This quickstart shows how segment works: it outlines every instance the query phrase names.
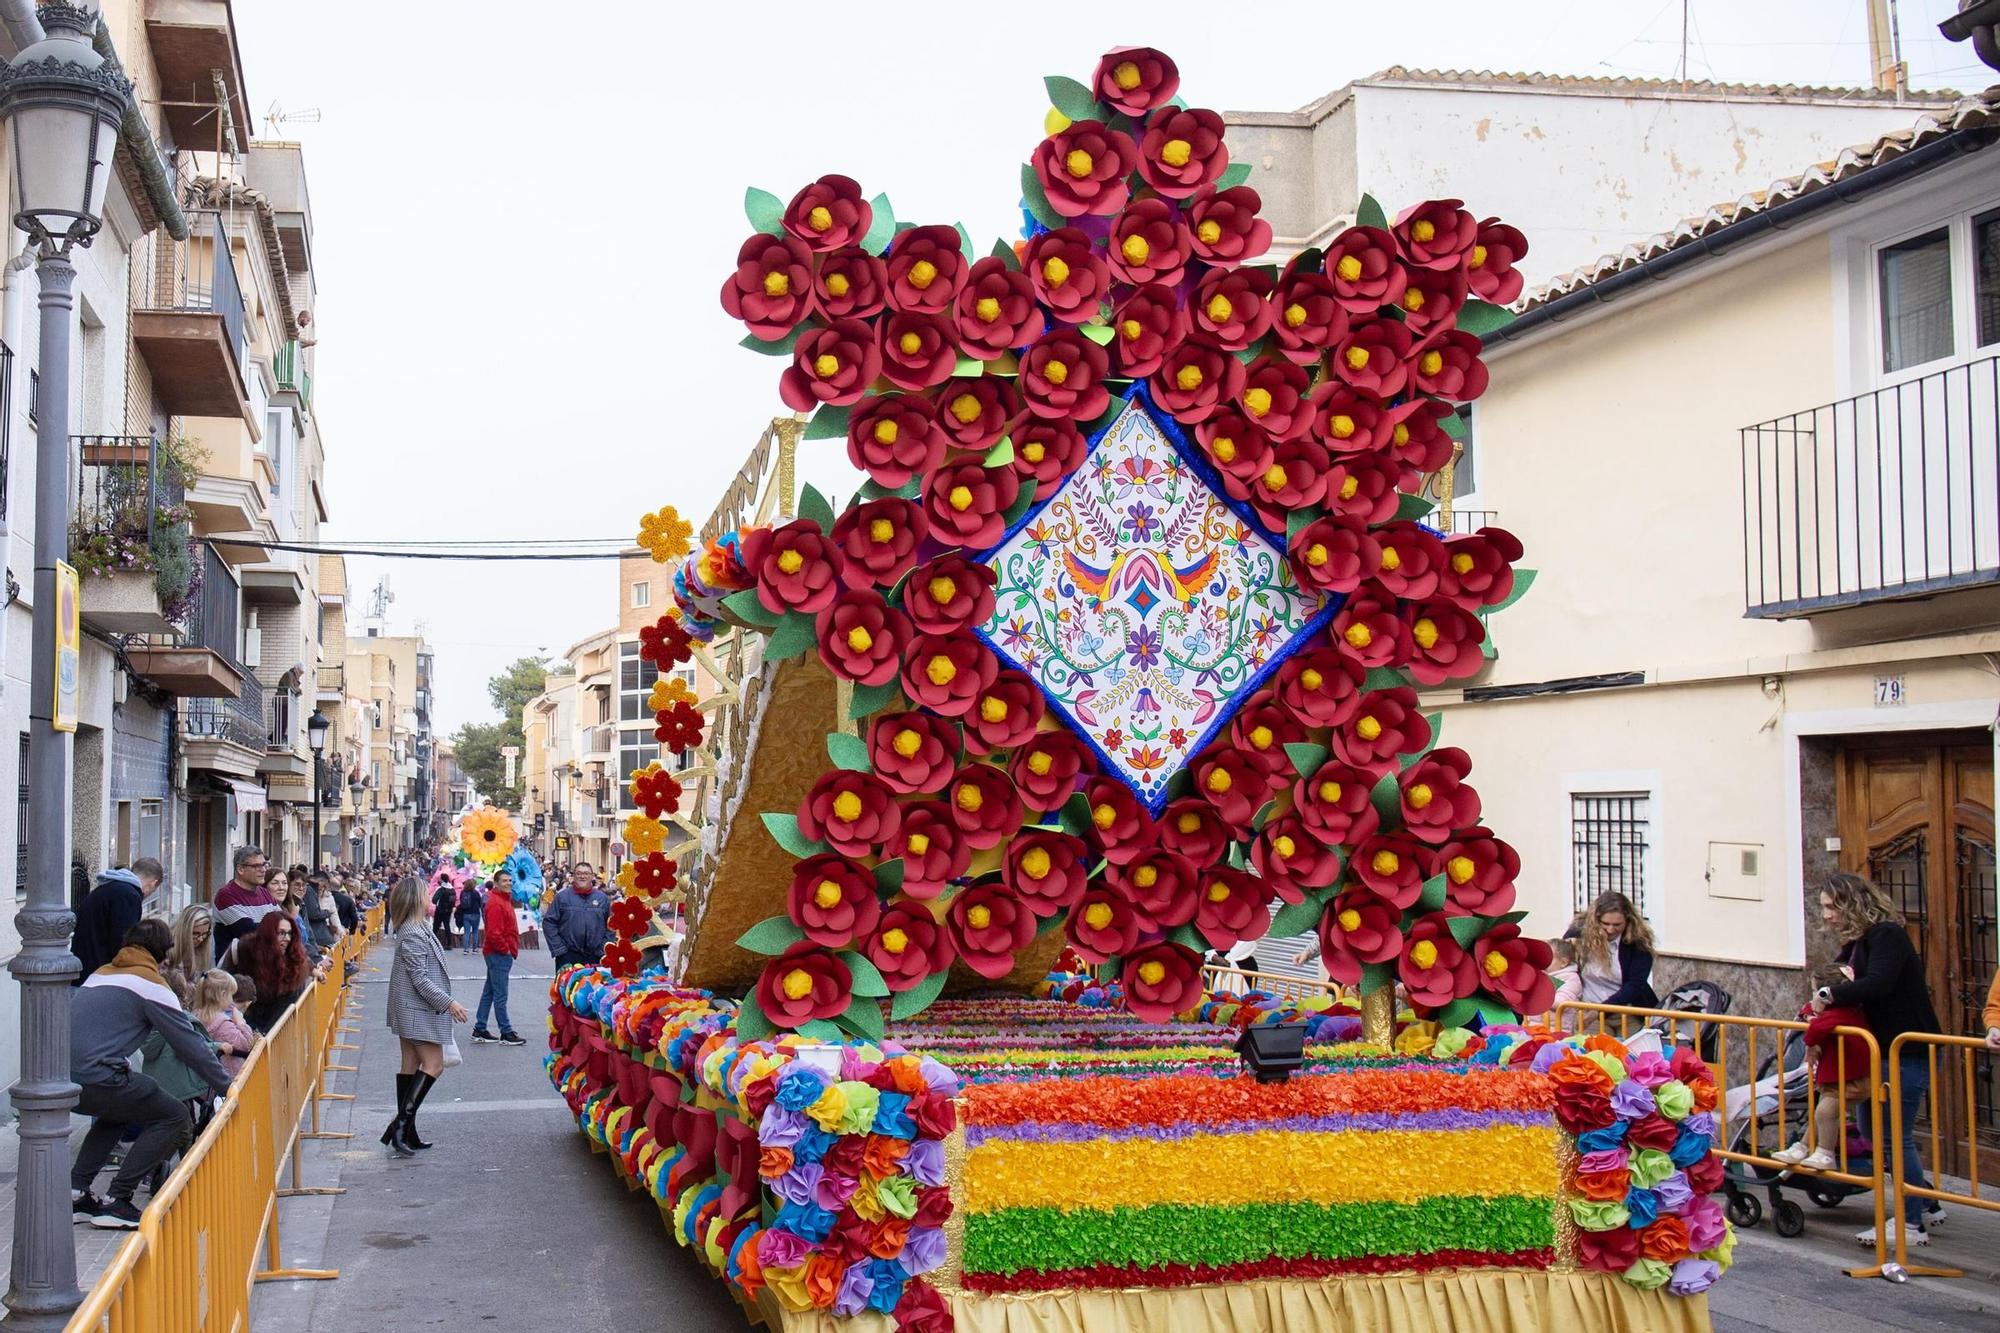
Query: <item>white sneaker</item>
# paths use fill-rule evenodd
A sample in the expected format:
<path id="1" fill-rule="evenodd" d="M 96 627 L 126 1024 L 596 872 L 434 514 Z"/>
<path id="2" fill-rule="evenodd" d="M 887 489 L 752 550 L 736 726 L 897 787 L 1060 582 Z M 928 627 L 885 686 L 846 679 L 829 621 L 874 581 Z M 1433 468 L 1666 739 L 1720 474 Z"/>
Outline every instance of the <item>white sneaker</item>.
<path id="1" fill-rule="evenodd" d="M 1838 1165 L 1836 1155 L 1824 1148 L 1819 1148 L 1795 1164 L 1798 1169 L 1810 1171 L 1828 1171 L 1836 1169 Z"/>
<path id="2" fill-rule="evenodd" d="M 1810 1155 L 1811 1151 L 1804 1140 L 1800 1140 L 1788 1147 L 1772 1154 L 1774 1160 L 1789 1165 L 1796 1165 L 1803 1161 Z"/>
<path id="3" fill-rule="evenodd" d="M 1926 1230 L 1942 1225 L 1947 1219 L 1946 1209 L 1939 1201 L 1927 1201 L 1923 1224 Z"/>
<path id="4" fill-rule="evenodd" d="M 1918 1227 L 1908 1235 L 1907 1244 L 1913 1246 L 1921 1246 L 1929 1244 L 1929 1236 L 1922 1227 Z M 1857 1242 L 1867 1248 L 1873 1248 L 1876 1242 L 1876 1229 L 1872 1227 L 1855 1234 Z M 1897 1230 L 1902 1226 L 1901 1219 L 1891 1219 L 1888 1240 L 1889 1248 L 1893 1251 L 1897 1238 Z"/>

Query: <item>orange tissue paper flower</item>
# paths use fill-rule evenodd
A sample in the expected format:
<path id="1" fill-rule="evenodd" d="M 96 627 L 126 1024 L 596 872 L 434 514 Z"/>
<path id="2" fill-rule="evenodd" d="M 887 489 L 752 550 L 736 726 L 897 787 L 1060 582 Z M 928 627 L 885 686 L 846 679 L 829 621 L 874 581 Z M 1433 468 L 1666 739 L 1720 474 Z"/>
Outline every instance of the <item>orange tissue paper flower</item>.
<path id="1" fill-rule="evenodd" d="M 1600 1067 L 1580 1054 L 1572 1053 L 1557 1061 L 1549 1070 L 1549 1076 L 1559 1085 L 1569 1085 L 1581 1091 L 1592 1091 L 1608 1097 L 1612 1091 L 1612 1084 L 1608 1074 Z"/>

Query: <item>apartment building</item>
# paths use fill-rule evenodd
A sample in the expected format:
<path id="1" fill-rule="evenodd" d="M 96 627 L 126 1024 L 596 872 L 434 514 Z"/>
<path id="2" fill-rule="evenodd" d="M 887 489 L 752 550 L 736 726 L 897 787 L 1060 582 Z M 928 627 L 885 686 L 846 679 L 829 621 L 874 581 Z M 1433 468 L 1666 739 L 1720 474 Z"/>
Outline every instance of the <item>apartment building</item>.
<path id="1" fill-rule="evenodd" d="M 368 862 L 383 854 L 425 845 L 444 836 L 443 816 L 433 801 L 431 770 L 435 747 L 431 718 L 434 654 L 421 635 L 385 635 L 372 623 L 359 636 L 350 633 L 345 640 L 344 689 L 358 704 L 359 791 L 350 782 L 360 839 L 349 846 L 357 858 Z"/>

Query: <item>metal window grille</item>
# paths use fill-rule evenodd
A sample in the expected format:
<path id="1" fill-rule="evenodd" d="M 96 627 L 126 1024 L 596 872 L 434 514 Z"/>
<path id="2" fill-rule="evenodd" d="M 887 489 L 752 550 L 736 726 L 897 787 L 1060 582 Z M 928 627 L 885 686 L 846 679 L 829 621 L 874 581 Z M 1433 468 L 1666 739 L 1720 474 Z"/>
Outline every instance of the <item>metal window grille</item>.
<path id="1" fill-rule="evenodd" d="M 24 731 L 19 735 L 17 786 L 17 854 L 16 895 L 25 895 L 27 885 L 29 852 L 28 845 L 28 833 L 30 793 L 30 734 Z"/>
<path id="2" fill-rule="evenodd" d="M 1624 893 L 1646 915 L 1652 915 L 1644 877 L 1644 864 L 1649 834 L 1649 794 L 1648 793 L 1572 793 L 1572 864 L 1573 908 L 1578 911 L 1586 910 L 1600 894 L 1609 891 Z"/>

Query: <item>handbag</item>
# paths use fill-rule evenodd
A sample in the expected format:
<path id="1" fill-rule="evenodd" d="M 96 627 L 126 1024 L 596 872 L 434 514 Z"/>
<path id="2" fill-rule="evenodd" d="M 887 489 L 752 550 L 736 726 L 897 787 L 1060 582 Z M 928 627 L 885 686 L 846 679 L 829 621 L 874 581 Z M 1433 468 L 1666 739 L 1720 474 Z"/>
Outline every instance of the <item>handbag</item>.
<path id="1" fill-rule="evenodd" d="M 449 1069 L 461 1065 L 464 1060 L 454 1035 L 449 1037 L 443 1045 L 443 1068 Z"/>

